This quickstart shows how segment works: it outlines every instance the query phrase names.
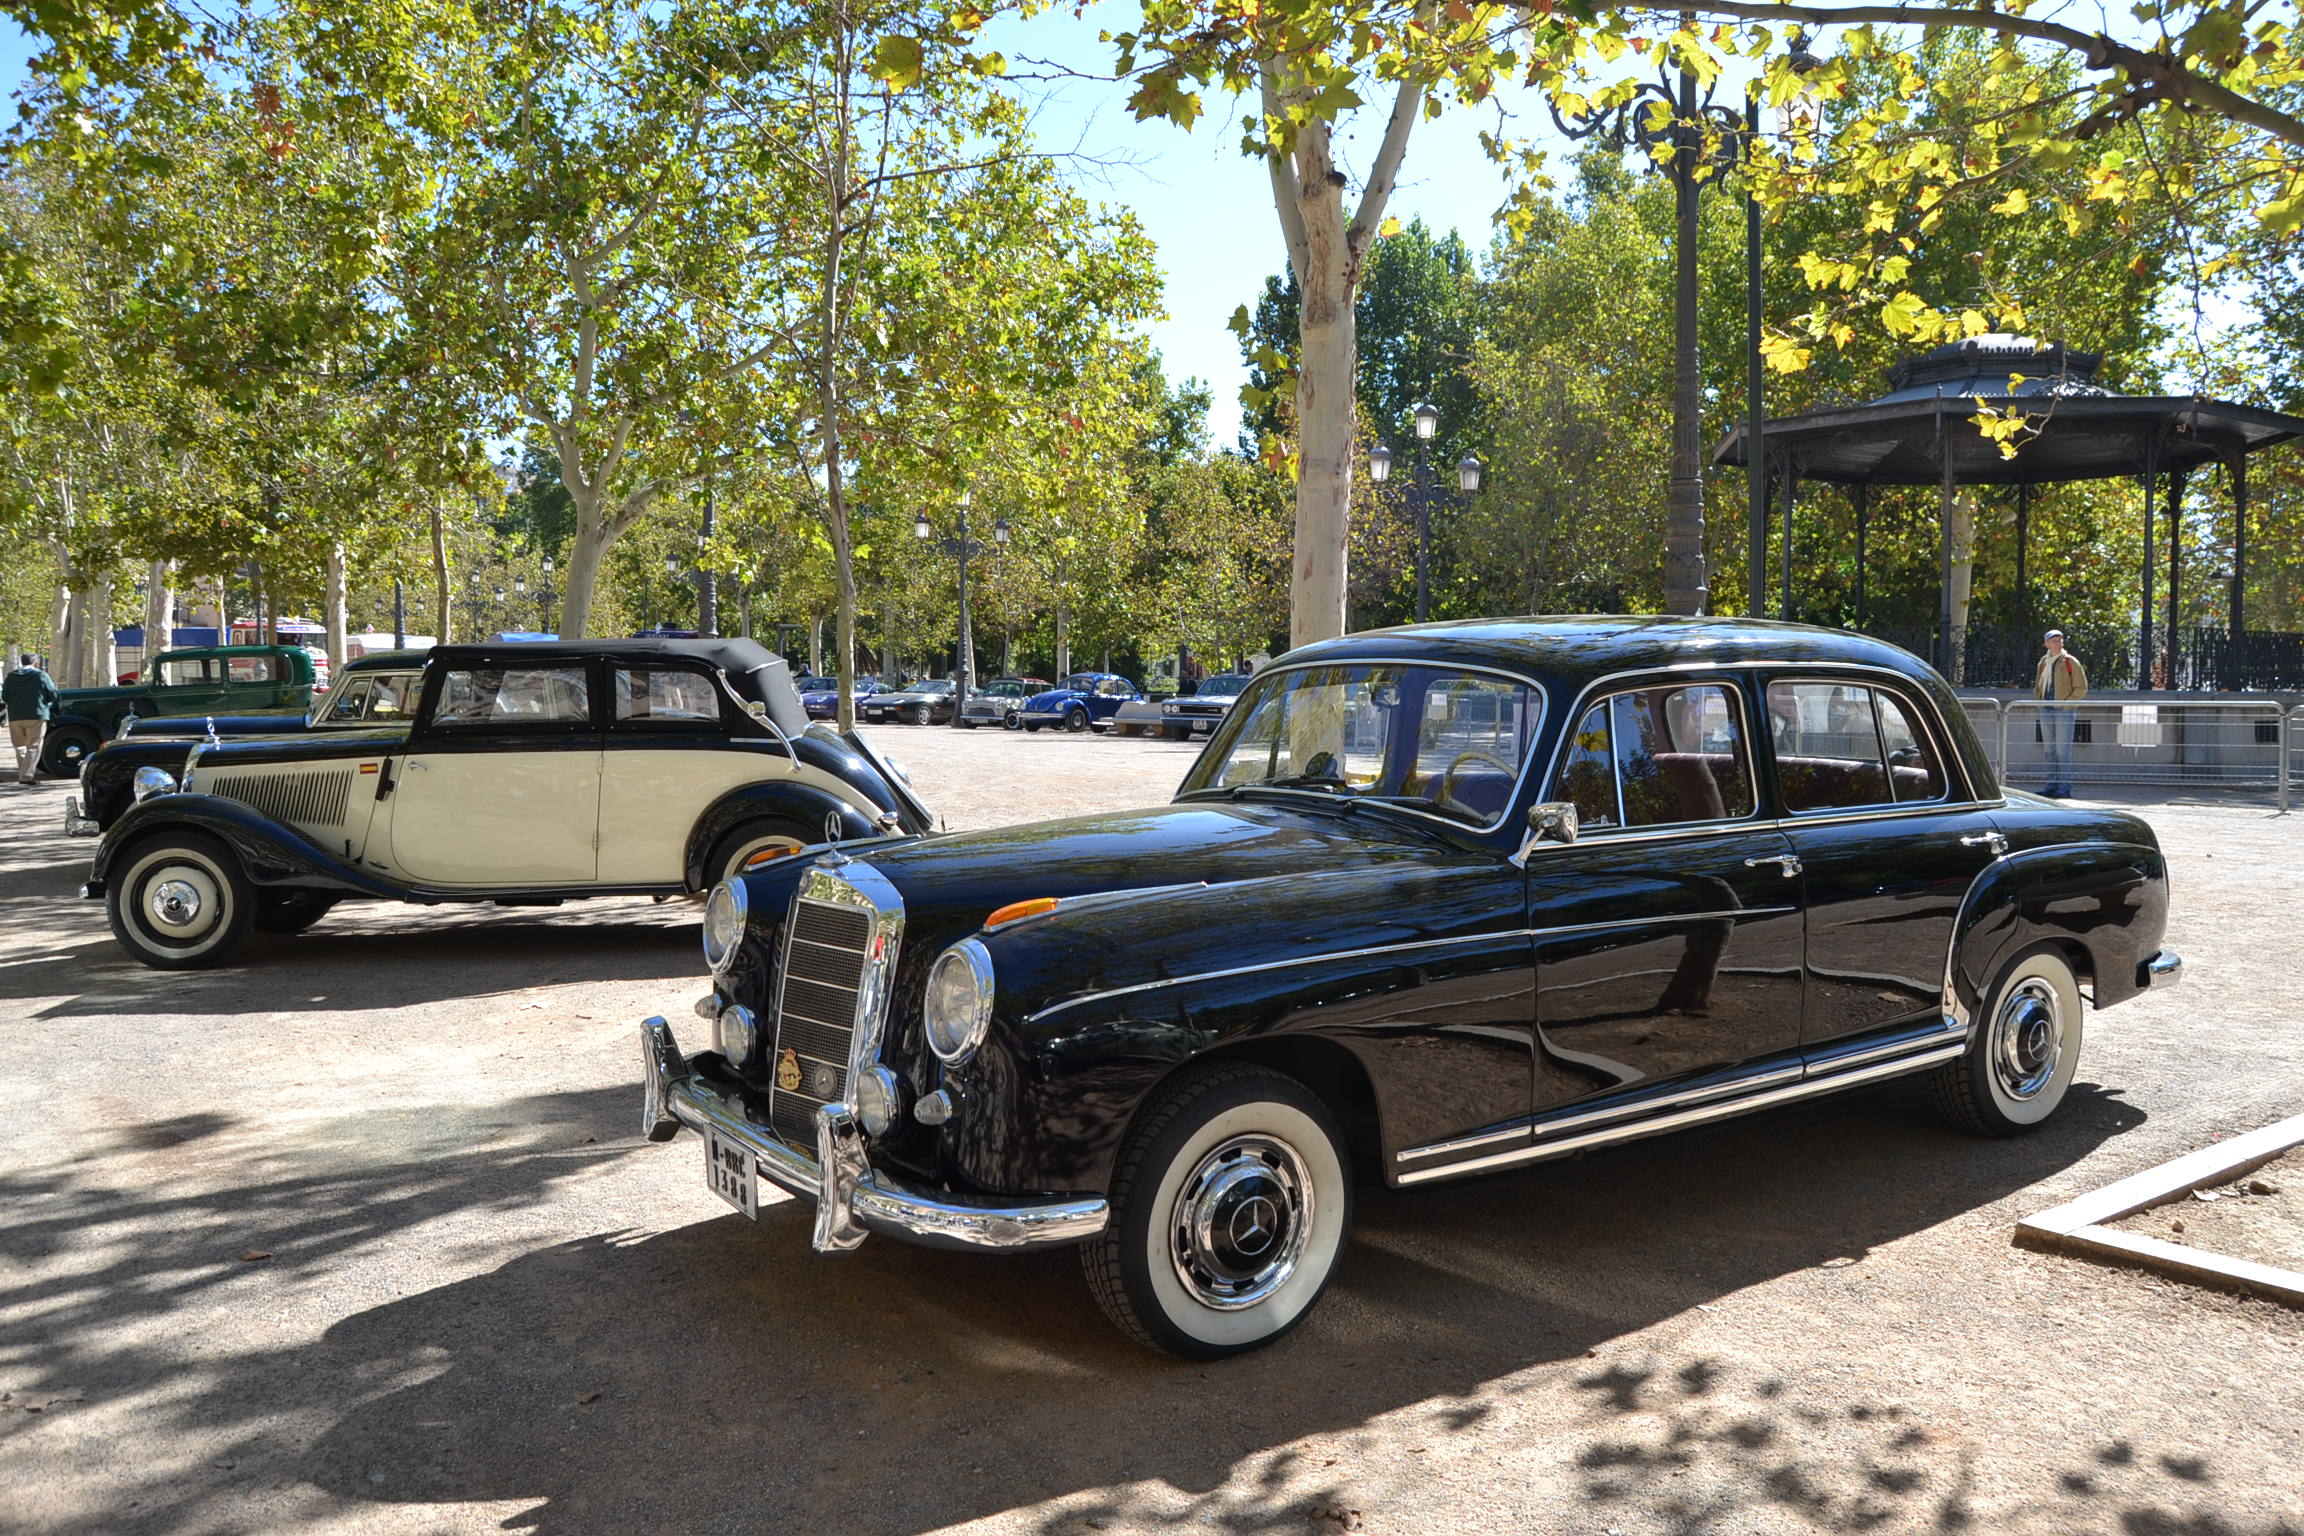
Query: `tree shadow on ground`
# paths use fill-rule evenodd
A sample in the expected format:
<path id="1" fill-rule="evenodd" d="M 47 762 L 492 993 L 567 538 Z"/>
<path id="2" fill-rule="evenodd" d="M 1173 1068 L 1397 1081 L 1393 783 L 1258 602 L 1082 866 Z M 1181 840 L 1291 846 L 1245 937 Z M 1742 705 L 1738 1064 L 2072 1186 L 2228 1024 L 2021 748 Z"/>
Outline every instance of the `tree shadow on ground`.
<path id="1" fill-rule="evenodd" d="M 72 1528 L 135 1533 L 235 1523 L 251 1488 L 301 1488 L 351 1503 L 522 1501 L 517 1529 L 923 1530 L 1041 1501 L 1157 1479 L 1194 1500 L 1193 1524 L 1230 1531 L 1313 1530 L 1347 1499 L 1345 1472 L 1308 1495 L 1286 1445 L 1556 1362 L 1749 1286 L 1852 1256 L 2002 1198 L 2068 1166 L 2143 1117 L 2102 1090 L 2083 1085 L 2056 1126 L 2019 1142 L 1977 1142 L 1939 1130 L 1908 1093 L 1878 1092 L 1409 1198 L 1369 1190 L 1339 1283 L 1306 1326 L 1271 1350 L 1223 1365 L 1186 1366 L 1137 1351 L 1095 1312 L 1070 1253 L 982 1259 L 876 1241 L 839 1261 L 810 1255 L 808 1207 L 791 1202 L 662 1234 L 591 1236 L 529 1253 L 473 1278 L 379 1303 L 300 1346 L 217 1356 L 153 1342 L 183 1298 L 246 1275 L 237 1244 L 260 1241 L 297 1281 L 326 1285 L 353 1256 L 402 1241 L 423 1221 L 488 1203 L 528 1205 L 560 1179 L 620 1153 L 697 1162 L 694 1140 L 642 1150 L 628 1137 L 629 1091 L 549 1095 L 512 1107 L 409 1111 L 430 1138 L 388 1165 L 358 1155 L 384 1128 L 349 1116 L 267 1164 L 259 1181 L 208 1194 L 120 1193 L 76 1172 L 0 1176 L 0 1201 L 17 1212 L 0 1237 L 15 1273 L 50 1275 L 22 1292 L 42 1328 L 13 1353 L 28 1382 L 148 1399 L 156 1428 L 225 1447 L 229 1466 L 139 1488 L 141 1502 Z M 1578 1460 L 1585 1514 L 1670 1511 L 1678 1531 L 1712 1531 L 1719 1511 L 1757 1508 L 1816 1530 L 1963 1529 L 1965 1451 L 1918 1437 L 1885 1406 L 1836 1409 L 1861 1431 L 1816 1452 L 1782 1389 L 1696 1358 L 1646 1375 L 1594 1366 L 1573 1378 L 1593 1421 Z M 2075 1466 L 2089 1484 L 2042 1491 L 2138 1536 L 2241 1532 L 2196 1507 L 2213 1482 Z M 123 1149 L 199 1150 L 241 1133 L 212 1117 L 124 1130 Z M 1486 1408 L 1444 1406 L 1443 1432 L 1478 1436 Z M 1072 1507 L 1054 1529 L 1125 1508 L 1117 1494 Z M 89 1227 L 135 1233 L 90 1251 Z"/>

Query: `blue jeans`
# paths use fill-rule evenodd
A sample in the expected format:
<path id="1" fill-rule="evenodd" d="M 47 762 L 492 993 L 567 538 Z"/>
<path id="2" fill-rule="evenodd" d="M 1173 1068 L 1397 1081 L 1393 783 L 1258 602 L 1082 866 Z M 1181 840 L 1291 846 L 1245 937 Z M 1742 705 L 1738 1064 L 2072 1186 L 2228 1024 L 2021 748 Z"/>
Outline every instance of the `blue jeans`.
<path id="1" fill-rule="evenodd" d="M 2041 709 L 2039 717 L 2047 777 L 2043 793 L 2069 796 L 2073 791 L 2070 760 L 2074 734 L 2075 714 L 2069 707 L 2048 706 Z"/>

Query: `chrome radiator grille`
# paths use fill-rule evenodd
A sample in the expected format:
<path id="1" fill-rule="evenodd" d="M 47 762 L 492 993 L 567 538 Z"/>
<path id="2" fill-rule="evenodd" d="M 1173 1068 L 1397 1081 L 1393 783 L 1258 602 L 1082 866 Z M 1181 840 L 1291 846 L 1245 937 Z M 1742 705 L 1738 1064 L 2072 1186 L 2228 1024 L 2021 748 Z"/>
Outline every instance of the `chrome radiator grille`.
<path id="1" fill-rule="evenodd" d="M 340 827 L 344 826 L 353 771 L 349 769 L 306 773 L 222 775 L 217 778 L 211 793 L 246 804 L 275 820 L 302 827 Z"/>
<path id="2" fill-rule="evenodd" d="M 818 1108 L 847 1098 L 852 1073 L 876 1055 L 902 918 L 901 904 L 886 881 L 860 865 L 850 864 L 835 871 L 811 870 L 796 894 L 787 925 L 776 1012 L 776 1030 L 770 1061 L 770 1124 L 781 1137 L 812 1147 Z"/>

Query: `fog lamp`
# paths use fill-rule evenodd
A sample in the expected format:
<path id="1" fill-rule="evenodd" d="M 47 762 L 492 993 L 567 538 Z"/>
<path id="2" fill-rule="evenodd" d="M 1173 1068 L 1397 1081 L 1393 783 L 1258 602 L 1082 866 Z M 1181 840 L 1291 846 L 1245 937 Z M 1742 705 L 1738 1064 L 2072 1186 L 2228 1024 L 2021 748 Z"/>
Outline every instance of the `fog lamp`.
<path id="1" fill-rule="evenodd" d="M 874 1066 L 863 1072 L 856 1081 L 854 1100 L 858 1120 L 867 1135 L 879 1136 L 893 1123 L 898 1113 L 900 1088 L 894 1074 L 885 1066 Z"/>
<path id="2" fill-rule="evenodd" d="M 752 1012 L 739 1003 L 724 1009 L 719 1015 L 716 1026 L 717 1042 L 722 1055 L 733 1065 L 741 1067 L 750 1059 L 758 1038 L 756 1019 Z"/>

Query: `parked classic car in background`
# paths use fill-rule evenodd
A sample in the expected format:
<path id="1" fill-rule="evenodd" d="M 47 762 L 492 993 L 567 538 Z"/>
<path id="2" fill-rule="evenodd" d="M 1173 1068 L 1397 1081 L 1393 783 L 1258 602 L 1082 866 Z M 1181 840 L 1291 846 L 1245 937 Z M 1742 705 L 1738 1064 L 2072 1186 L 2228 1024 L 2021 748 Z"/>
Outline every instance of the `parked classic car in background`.
<path id="1" fill-rule="evenodd" d="M 98 835 L 133 804 L 136 773 L 148 767 L 180 780 L 193 746 L 201 740 L 258 735 L 291 735 L 313 730 L 336 730 L 404 724 L 412 717 L 424 653 L 416 651 L 371 651 L 346 666 L 335 688 L 306 715 L 218 715 L 130 720 L 119 735 L 89 758 L 80 772 L 80 793 L 67 800 L 65 818 L 67 835 Z"/>
<path id="2" fill-rule="evenodd" d="M 950 836 L 891 839 L 775 861 L 715 887 L 703 926 L 714 1049 L 685 1056 L 662 1018 L 642 1025 L 646 1134 L 702 1133 L 710 1187 L 753 1215 L 761 1179 L 816 1202 L 815 1248 L 846 1250 L 873 1233 L 951 1247 L 1007 1251 L 1076 1243 L 1101 1306 L 1140 1342 L 1186 1357 L 1216 1357 L 1265 1344 L 1300 1321 L 1328 1283 L 1347 1239 L 1356 1177 L 1405 1187 L 1527 1164 L 1908 1074 L 1926 1073 L 1951 1120 L 1989 1136 L 2033 1130 L 2062 1103 L 2082 1055 L 2084 1014 L 2177 979 L 2181 964 L 2161 948 L 2169 886 L 2152 829 L 2133 815 L 2004 792 L 1950 689 L 1905 651 L 1857 635 L 1759 621 L 1597 617 L 1442 624 L 1357 635 L 1304 647 L 1256 675 L 1167 807 Z"/>
<path id="3" fill-rule="evenodd" d="M 918 725 L 951 722 L 957 687 L 950 679 L 927 679 L 898 690 L 876 693 L 859 702 L 857 712 L 860 718 L 873 723 L 904 723 Z"/>
<path id="4" fill-rule="evenodd" d="M 276 711 L 285 716 L 302 715 L 312 707 L 315 678 L 313 657 L 303 646 L 281 645 L 192 648 L 161 652 L 145 665 L 137 681 L 108 687 L 64 690 L 44 741 L 40 770 L 53 777 L 73 777 L 104 742 L 118 735 L 131 718 L 247 713 Z"/>
<path id="5" fill-rule="evenodd" d="M 807 717 L 811 719 L 828 720 L 835 718 L 838 712 L 839 682 L 836 676 L 802 678 L 798 686 L 798 694 Z M 875 678 L 861 677 L 854 680 L 855 697 L 859 702 L 882 691 L 882 684 Z"/>
<path id="6" fill-rule="evenodd" d="M 1192 736 L 1212 733 L 1252 680 L 1252 673 L 1227 673 L 1204 679 L 1192 694 L 1165 701 L 1162 705 L 1162 734 L 1172 740 L 1186 740 Z"/>
<path id="7" fill-rule="evenodd" d="M 134 957 L 159 969 L 212 965 L 228 957 L 249 931 L 299 932 L 344 898 L 543 905 L 596 894 L 669 895 L 703 890 L 756 859 L 840 839 L 929 830 L 930 818 L 897 771 L 857 737 L 806 724 L 783 661 L 747 639 L 564 642 L 438 647 L 429 656 L 413 723 L 195 744 L 179 793 L 160 778 L 106 833 L 84 894 L 106 899 L 114 935 Z"/>
<path id="8" fill-rule="evenodd" d="M 1020 712 L 1021 727 L 1028 732 L 1046 726 L 1074 732 L 1105 729 L 1119 709 L 1125 704 L 1143 697 L 1134 683 L 1110 673 L 1078 673 L 1064 679 L 1053 688 L 1026 700 Z"/>
<path id="9" fill-rule="evenodd" d="M 997 724 L 1011 730 L 1021 729 L 1021 709 L 1026 700 L 1048 689 L 1047 680 L 1006 675 L 992 680 L 972 694 L 962 708 L 961 724 L 964 729 Z"/>

